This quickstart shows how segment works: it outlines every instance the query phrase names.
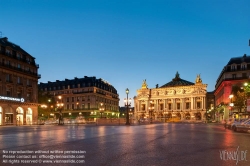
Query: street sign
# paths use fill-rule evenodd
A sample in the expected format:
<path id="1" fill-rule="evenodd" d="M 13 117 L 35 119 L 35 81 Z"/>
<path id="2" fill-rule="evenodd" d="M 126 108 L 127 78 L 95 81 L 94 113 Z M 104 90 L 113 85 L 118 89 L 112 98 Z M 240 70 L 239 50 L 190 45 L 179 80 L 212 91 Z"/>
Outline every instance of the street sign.
<path id="1" fill-rule="evenodd" d="M 247 112 L 250 112 L 250 99 L 247 99 Z"/>

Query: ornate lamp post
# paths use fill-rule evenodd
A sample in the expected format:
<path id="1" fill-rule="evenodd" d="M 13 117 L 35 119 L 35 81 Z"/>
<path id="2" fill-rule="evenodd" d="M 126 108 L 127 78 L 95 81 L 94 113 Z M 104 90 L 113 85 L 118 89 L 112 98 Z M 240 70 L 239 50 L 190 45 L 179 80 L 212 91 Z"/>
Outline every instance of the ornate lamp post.
<path id="1" fill-rule="evenodd" d="M 150 123 L 152 123 L 152 115 L 154 108 L 154 107 L 152 103 L 152 99 L 150 102 L 149 112 L 150 114 Z"/>
<path id="2" fill-rule="evenodd" d="M 127 107 L 126 114 L 126 125 L 130 125 L 129 120 L 129 106 L 131 106 L 131 99 L 132 98 L 128 99 L 129 89 L 127 88 L 126 90 L 127 98 L 124 99 L 125 105 Z"/>
<path id="3" fill-rule="evenodd" d="M 59 111 L 59 121 L 58 125 L 64 125 L 62 112 L 63 106 L 63 104 L 61 100 L 63 98 L 60 96 L 58 96 L 59 101 L 57 103 L 57 108 Z"/>
<path id="4" fill-rule="evenodd" d="M 101 105 L 99 109 L 101 116 L 102 119 L 102 115 L 104 111 L 103 103 L 100 103 L 100 105 Z"/>

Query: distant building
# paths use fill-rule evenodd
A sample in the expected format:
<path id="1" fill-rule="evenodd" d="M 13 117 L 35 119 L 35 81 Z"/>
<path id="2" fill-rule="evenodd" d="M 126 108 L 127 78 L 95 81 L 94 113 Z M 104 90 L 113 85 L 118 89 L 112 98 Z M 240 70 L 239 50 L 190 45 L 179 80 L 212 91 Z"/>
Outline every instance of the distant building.
<path id="1" fill-rule="evenodd" d="M 215 106 L 215 100 L 214 91 L 210 91 L 212 92 L 207 92 L 206 97 L 207 114 L 207 120 L 211 120 L 210 121 L 217 119 L 214 117 L 216 117 Z"/>
<path id="2" fill-rule="evenodd" d="M 0 38 L 0 125 L 5 125 L 16 124 L 20 125 L 27 124 L 31 124 L 37 121 L 38 115 L 38 109 L 37 111 L 38 103 L 38 80 L 41 76 L 38 74 L 38 70 L 39 66 L 35 62 L 35 58 L 28 53 L 19 46 L 9 41 L 5 36 L 4 38 Z"/>
<path id="3" fill-rule="evenodd" d="M 58 96 L 62 96 L 63 109 L 62 113 L 64 118 L 69 117 L 74 117 L 72 118 L 81 117 L 93 119 L 102 117 L 105 118 L 114 118 L 119 117 L 119 96 L 116 89 L 110 84 L 102 79 L 96 79 L 96 77 L 89 77 L 85 76 L 84 78 L 79 78 L 75 77 L 74 79 L 66 79 L 62 81 L 56 80 L 55 82 L 41 83 L 39 85 L 39 90 L 44 93 L 48 93 L 52 94 L 56 99 Z M 59 112 L 54 112 L 58 117 Z"/>
<path id="4" fill-rule="evenodd" d="M 119 107 L 119 111 L 120 113 L 119 117 L 122 118 L 126 118 L 127 111 L 127 107 L 125 106 L 123 107 Z M 130 118 L 134 117 L 134 107 L 129 107 L 128 110 L 129 116 Z"/>
<path id="5" fill-rule="evenodd" d="M 167 120 L 170 121 L 198 120 L 206 120 L 206 102 L 207 84 L 203 84 L 199 74 L 197 77 L 195 83 L 194 83 L 181 79 L 177 71 L 175 78 L 171 81 L 160 87 L 156 86 L 156 88 L 152 88 L 150 89 L 147 87 L 146 80 L 144 80 L 141 89 L 137 90 L 137 95 L 134 99 L 135 113 L 137 119 L 151 119 L 161 121 Z"/>
<path id="6" fill-rule="evenodd" d="M 236 86 L 243 87 L 245 82 L 248 82 L 250 77 L 250 57 L 245 54 L 243 56 L 231 58 L 227 64 L 228 65 L 224 66 L 216 82 L 214 96 L 215 94 L 215 105 L 217 110 L 216 115 L 217 120 L 222 121 L 220 120 L 231 118 L 233 117 L 238 118 L 248 116 L 247 112 L 246 114 L 246 109 L 241 112 L 233 108 L 232 110 L 230 106 L 229 107 L 230 99 L 229 97 L 232 93 L 232 87 L 236 85 Z"/>

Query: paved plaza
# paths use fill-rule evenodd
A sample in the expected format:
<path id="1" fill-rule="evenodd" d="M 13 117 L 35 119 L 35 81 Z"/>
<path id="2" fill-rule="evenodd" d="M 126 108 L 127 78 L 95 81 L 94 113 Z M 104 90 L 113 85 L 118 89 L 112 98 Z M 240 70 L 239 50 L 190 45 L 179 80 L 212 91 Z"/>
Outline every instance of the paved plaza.
<path id="1" fill-rule="evenodd" d="M 72 165 L 101 166 L 141 166 L 166 166 L 227 166 L 234 165 L 245 166 L 250 165 L 250 134 L 234 132 L 231 130 L 225 130 L 222 125 L 214 124 L 205 124 L 201 123 L 195 124 L 171 123 L 154 124 L 131 126 L 106 126 L 84 125 L 75 126 L 71 125 L 57 126 L 48 125 L 34 126 L 4 126 L 0 127 L 0 139 L 1 161 L 0 165 L 31 165 L 47 165 Z"/>

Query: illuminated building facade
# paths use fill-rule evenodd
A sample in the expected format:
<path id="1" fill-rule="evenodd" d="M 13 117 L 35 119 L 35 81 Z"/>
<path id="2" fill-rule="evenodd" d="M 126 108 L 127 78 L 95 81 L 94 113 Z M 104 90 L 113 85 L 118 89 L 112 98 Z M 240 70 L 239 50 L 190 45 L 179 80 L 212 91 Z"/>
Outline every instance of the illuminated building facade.
<path id="1" fill-rule="evenodd" d="M 206 120 L 206 102 L 207 84 L 203 84 L 199 74 L 197 77 L 195 83 L 194 83 L 181 79 L 177 71 L 175 78 L 171 81 L 160 87 L 156 86 L 156 88 L 152 88 L 150 89 L 147 87 L 146 80 L 144 80 L 141 89 L 137 90 L 137 95 L 134 99 L 135 115 L 137 119 L 148 119 L 162 121 L 181 121 L 190 120 L 194 121 L 201 120 Z"/>
<path id="2" fill-rule="evenodd" d="M 230 107 L 229 104 L 231 99 L 229 97 L 232 93 L 232 87 L 234 86 L 243 87 L 245 82 L 249 82 L 250 74 L 250 57 L 245 54 L 243 56 L 231 58 L 227 64 L 228 65 L 224 66 L 216 82 L 214 96 L 215 94 L 215 104 L 217 112 L 216 113 L 216 119 L 219 121 L 230 118 L 234 117 L 235 118 L 245 117 L 247 116 L 246 109 L 241 110 L 241 112 L 233 107 Z"/>
<path id="3" fill-rule="evenodd" d="M 39 89 L 44 93 L 48 92 L 54 96 L 62 96 L 63 109 L 62 113 L 64 118 L 69 117 L 74 117 L 72 118 L 81 117 L 94 119 L 97 118 L 115 118 L 119 117 L 119 96 L 116 89 L 110 84 L 102 79 L 96 79 L 96 77 L 89 77 L 85 76 L 84 78 L 79 78 L 75 77 L 73 80 L 66 79 L 62 81 L 56 80 L 55 82 L 41 83 L 39 85 Z M 59 114 L 56 111 L 55 114 Z"/>
<path id="4" fill-rule="evenodd" d="M 39 66 L 35 62 L 35 58 L 25 51 L 19 46 L 9 41 L 5 36 L 4 38 L 0 38 L 0 125 L 25 125 L 32 124 L 36 122 L 38 117 L 38 80 L 41 76 L 37 73 Z"/>

